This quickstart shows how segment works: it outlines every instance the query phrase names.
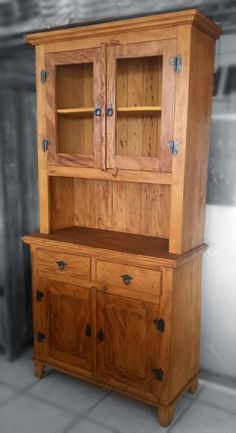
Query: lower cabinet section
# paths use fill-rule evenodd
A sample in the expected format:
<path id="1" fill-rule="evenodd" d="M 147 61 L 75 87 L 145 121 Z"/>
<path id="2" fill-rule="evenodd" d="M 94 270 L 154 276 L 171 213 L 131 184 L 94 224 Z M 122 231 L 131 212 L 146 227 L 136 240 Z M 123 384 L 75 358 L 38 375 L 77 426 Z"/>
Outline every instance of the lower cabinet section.
<path id="1" fill-rule="evenodd" d="M 151 303 L 128 299 L 121 296 L 97 293 L 97 300 L 98 350 L 98 356 L 99 374 L 104 377 L 110 377 L 129 385 L 146 391 L 153 392 L 155 383 L 153 370 L 158 364 L 158 331 L 155 325 L 155 320 L 158 319 L 159 306 Z"/>
<path id="2" fill-rule="evenodd" d="M 92 332 L 91 325 L 91 294 L 89 289 L 73 285 L 51 280 L 41 279 L 39 284 L 43 294 L 43 296 L 38 307 L 41 311 L 43 334 L 46 337 L 41 337 L 44 348 L 45 355 L 86 370 L 92 370 L 92 362 L 91 339 Z"/>
<path id="3" fill-rule="evenodd" d="M 101 385 L 124 393 L 156 406 L 158 410 L 161 425 L 168 425 L 173 418 L 175 402 L 188 388 L 193 393 L 197 388 L 199 355 L 200 289 L 201 263 L 201 255 L 192 256 L 181 264 L 164 267 L 147 260 L 143 263 L 143 267 L 122 256 L 119 263 L 116 256 L 112 267 L 112 257 L 89 256 L 84 257 L 81 249 L 69 256 L 67 247 L 64 254 L 55 248 L 49 268 L 46 262 L 46 249 L 40 249 L 40 257 L 36 246 L 32 246 L 34 294 L 35 374 L 40 377 L 46 365 Z M 63 261 L 67 264 L 58 268 L 58 261 Z"/>

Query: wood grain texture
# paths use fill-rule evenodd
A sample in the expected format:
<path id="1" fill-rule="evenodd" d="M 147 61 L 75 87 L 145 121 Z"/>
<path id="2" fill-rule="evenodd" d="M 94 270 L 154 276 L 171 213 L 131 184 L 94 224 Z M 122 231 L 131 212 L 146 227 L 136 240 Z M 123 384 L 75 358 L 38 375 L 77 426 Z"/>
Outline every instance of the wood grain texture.
<path id="1" fill-rule="evenodd" d="M 97 346 L 98 350 L 98 356 L 99 376 L 110 377 L 139 389 L 146 391 L 152 392 L 154 378 L 153 377 L 152 368 L 156 364 L 158 357 L 158 335 L 153 324 L 154 319 L 158 316 L 158 305 L 136 300 L 128 300 L 123 297 L 115 296 L 108 294 L 98 293 L 97 298 L 98 309 L 97 312 L 97 337 L 102 330 L 104 337 L 103 341 L 98 340 Z"/>
<path id="2" fill-rule="evenodd" d="M 96 266 L 96 280 L 102 282 L 108 286 L 113 285 L 119 288 L 123 289 L 124 296 L 127 288 L 135 292 L 137 291 L 142 292 L 148 292 L 156 296 L 160 296 L 161 290 L 161 274 L 159 271 L 155 271 L 143 268 L 138 268 L 133 266 L 129 266 L 125 263 L 121 264 L 115 264 L 111 262 L 107 262 L 98 260 Z M 129 284 L 125 284 L 123 276 L 128 275 L 132 278 Z"/>
<path id="3" fill-rule="evenodd" d="M 189 26 L 179 28 L 179 38 L 178 51 L 185 60 L 184 68 L 177 77 L 176 98 L 176 105 L 177 109 L 175 117 L 175 137 L 180 143 L 180 151 L 173 160 L 170 233 L 170 252 L 181 253 L 203 242 L 204 219 L 207 173 L 210 117 L 210 112 L 212 96 L 214 56 L 214 42 L 210 37 Z M 206 55 L 209 61 L 204 66 L 200 59 Z"/>
<path id="4" fill-rule="evenodd" d="M 80 179 L 75 179 L 75 224 L 80 226 L 110 230 L 121 231 L 140 234 L 164 237 L 168 237 L 169 233 L 170 192 L 170 188 L 166 185 L 156 185 L 133 183 Z"/>
<path id="5" fill-rule="evenodd" d="M 156 184 L 171 185 L 171 173 L 150 172 L 130 170 L 118 170 L 116 176 L 113 176 L 113 169 L 108 169 L 105 171 L 101 171 L 100 169 L 92 168 L 71 167 L 65 166 L 54 166 L 48 165 L 48 172 L 49 176 L 54 176 L 71 177 L 85 179 L 94 179 L 118 181 L 139 183 L 147 183 Z"/>
<path id="6" fill-rule="evenodd" d="M 47 152 L 42 152 L 42 141 L 46 134 L 46 88 L 42 84 L 40 79 L 40 75 L 41 71 L 45 69 L 45 60 L 44 47 L 45 46 L 41 45 L 36 48 L 36 86 L 37 96 L 36 100 L 37 104 L 37 130 L 38 152 L 38 170 L 39 206 L 39 211 L 40 231 L 43 233 L 49 233 L 51 228 L 50 225 L 50 189 L 49 180 L 47 175 L 47 171 L 48 157 Z"/>
<path id="7" fill-rule="evenodd" d="M 72 178 L 58 177 L 50 177 L 50 199 L 51 197 L 50 215 L 51 227 L 52 231 L 69 226 L 74 225 L 74 183 Z"/>

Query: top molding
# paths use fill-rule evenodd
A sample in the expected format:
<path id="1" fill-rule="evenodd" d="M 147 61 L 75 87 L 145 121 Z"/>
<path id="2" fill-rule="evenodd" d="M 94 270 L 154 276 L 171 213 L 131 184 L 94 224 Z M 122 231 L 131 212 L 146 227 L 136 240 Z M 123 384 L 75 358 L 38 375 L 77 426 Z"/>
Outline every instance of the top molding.
<path id="1" fill-rule="evenodd" d="M 123 19 L 116 21 L 86 25 L 84 22 L 75 27 L 71 27 L 66 29 L 62 29 L 37 32 L 26 35 L 26 41 L 32 45 L 48 44 L 49 43 L 62 42 L 67 40 L 87 38 L 97 36 L 102 36 L 124 32 L 131 31 L 147 30 L 165 27 L 165 28 L 183 25 L 193 25 L 214 39 L 218 39 L 222 33 L 222 29 L 198 10 L 192 9 L 178 12 L 162 13 L 158 15 L 154 15 L 136 18 Z"/>

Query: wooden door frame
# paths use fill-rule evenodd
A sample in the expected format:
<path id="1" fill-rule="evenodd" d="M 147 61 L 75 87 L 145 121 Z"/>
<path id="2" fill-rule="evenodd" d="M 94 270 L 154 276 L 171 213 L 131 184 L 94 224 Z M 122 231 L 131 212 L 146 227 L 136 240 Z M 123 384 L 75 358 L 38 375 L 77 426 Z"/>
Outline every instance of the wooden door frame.
<path id="1" fill-rule="evenodd" d="M 48 165 L 55 165 L 102 168 L 104 165 L 104 156 L 102 150 L 105 146 L 105 137 L 104 133 L 105 125 L 105 107 L 103 83 L 105 82 L 104 74 L 105 70 L 102 61 L 103 52 L 101 47 L 89 49 L 45 54 L 45 66 L 48 74 L 46 84 L 46 137 L 50 142 L 48 149 Z M 56 102 L 56 67 L 61 65 L 72 64 L 81 64 L 84 63 L 93 63 L 93 89 L 94 107 L 99 104 L 102 110 L 102 114 L 99 118 L 94 115 L 94 129 L 93 133 L 94 155 L 90 155 L 78 154 L 72 155 L 64 153 L 57 153 L 57 125 Z"/>
<path id="2" fill-rule="evenodd" d="M 175 56 L 177 52 L 177 39 L 166 39 L 168 40 L 155 41 L 113 46 L 107 47 L 107 107 L 111 102 L 114 112 L 113 116 L 107 118 L 107 164 L 108 168 L 116 168 L 136 170 L 172 172 L 172 155 L 167 146 L 168 141 L 173 140 L 174 129 L 175 89 L 175 73 L 170 62 L 171 57 Z M 159 158 L 149 157 L 143 157 L 135 158 L 127 156 L 115 156 L 116 138 L 116 60 L 120 58 L 132 58 L 158 56 L 159 55 L 163 56 L 162 90 L 162 101 L 161 142 Z M 168 99 L 168 103 L 163 102 Z"/>

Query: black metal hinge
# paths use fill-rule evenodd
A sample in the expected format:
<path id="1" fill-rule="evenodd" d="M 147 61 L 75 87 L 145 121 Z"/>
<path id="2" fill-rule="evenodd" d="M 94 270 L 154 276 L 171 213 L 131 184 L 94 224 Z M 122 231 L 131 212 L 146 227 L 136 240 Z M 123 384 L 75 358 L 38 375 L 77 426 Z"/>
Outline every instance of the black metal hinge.
<path id="1" fill-rule="evenodd" d="M 170 64 L 172 64 L 174 72 L 180 73 L 179 72 L 181 71 L 182 67 L 182 58 L 179 54 L 178 56 L 172 57 L 170 60 Z"/>
<path id="2" fill-rule="evenodd" d="M 43 138 L 42 143 L 42 151 L 45 152 L 48 150 L 48 146 L 50 145 L 50 141 L 47 139 Z"/>
<path id="3" fill-rule="evenodd" d="M 155 321 L 154 319 L 154 323 L 156 326 L 158 331 L 162 333 L 165 331 L 165 323 L 164 319 L 156 319 Z"/>
<path id="4" fill-rule="evenodd" d="M 162 382 L 163 381 L 164 373 L 162 369 L 154 368 L 153 367 L 152 371 L 157 381 L 158 380 L 160 382 Z"/>
<path id="5" fill-rule="evenodd" d="M 176 155 L 179 151 L 179 144 L 178 140 L 172 140 L 168 142 L 167 145 L 170 151 L 173 155 Z"/>
<path id="6" fill-rule="evenodd" d="M 36 298 L 38 302 L 41 302 L 43 297 L 44 297 L 44 293 L 38 290 L 36 293 Z"/>
<path id="7" fill-rule="evenodd" d="M 42 343 L 43 341 L 46 337 L 43 333 L 39 332 L 37 334 L 37 338 L 39 343 Z"/>
<path id="8" fill-rule="evenodd" d="M 48 73 L 46 70 L 41 70 L 40 75 L 41 83 L 43 84 L 45 83 L 47 79 Z"/>

